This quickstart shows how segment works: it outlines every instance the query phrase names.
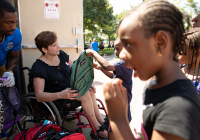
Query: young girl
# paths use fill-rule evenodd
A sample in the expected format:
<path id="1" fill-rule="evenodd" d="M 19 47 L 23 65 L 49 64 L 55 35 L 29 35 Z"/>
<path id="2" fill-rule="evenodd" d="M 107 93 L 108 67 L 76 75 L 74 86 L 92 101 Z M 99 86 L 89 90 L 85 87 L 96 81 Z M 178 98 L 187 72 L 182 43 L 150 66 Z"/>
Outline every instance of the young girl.
<path id="1" fill-rule="evenodd" d="M 180 58 L 180 65 L 181 63 L 183 67 L 184 66 L 182 70 L 184 70 L 183 71 L 189 79 L 193 81 L 193 83 L 197 89 L 197 90 L 200 96 L 200 78 L 199 74 L 200 68 L 200 28 L 195 28 L 197 29 L 193 29 L 186 33 L 185 34 L 186 40 L 185 49 L 183 49 L 185 55 L 180 55 L 179 60 Z"/>
<path id="2" fill-rule="evenodd" d="M 139 124 L 132 133 L 127 118 L 127 101 L 126 90 L 122 85 L 122 81 L 118 79 L 115 79 L 104 85 L 103 90 L 111 126 L 116 138 L 128 140 L 140 139 L 165 140 L 200 140 L 200 101 L 196 90 L 192 82 L 184 74 L 179 67 L 178 54 L 182 52 L 183 48 L 184 39 L 183 35 L 184 31 L 183 22 L 183 17 L 180 11 L 173 5 L 166 1 L 157 0 L 147 1 L 130 11 L 121 21 L 118 29 L 118 33 L 124 47 L 119 57 L 124 60 L 127 67 L 134 69 L 134 77 L 138 77 L 142 80 L 146 80 L 154 76 L 156 81 L 151 81 L 143 95 L 143 108 L 138 112 L 133 112 L 136 114 L 141 113 L 141 119 L 137 119 L 135 124 Z"/>

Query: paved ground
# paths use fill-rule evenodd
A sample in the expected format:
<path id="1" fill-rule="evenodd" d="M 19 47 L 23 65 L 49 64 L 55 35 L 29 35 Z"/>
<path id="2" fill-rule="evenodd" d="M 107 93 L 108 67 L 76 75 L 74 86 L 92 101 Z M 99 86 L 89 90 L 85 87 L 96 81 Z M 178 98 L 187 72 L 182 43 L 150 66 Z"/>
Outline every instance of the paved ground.
<path id="1" fill-rule="evenodd" d="M 100 99 L 104 102 L 102 87 L 102 85 L 110 80 L 107 76 L 105 76 L 100 70 L 96 70 L 95 68 L 94 73 L 94 84 L 97 90 L 96 97 Z M 143 89 L 147 82 L 141 81 L 137 78 L 133 78 L 133 87 L 132 91 L 133 95 L 133 98 L 131 102 L 131 109 L 132 117 L 134 114 L 133 109 L 134 111 L 135 104 L 137 101 L 137 96 L 143 92 Z M 91 140 L 90 135 L 91 128 L 85 128 L 83 134 L 85 135 L 86 139 L 87 140 Z M 115 55 L 110 55 L 112 56 L 104 56 L 104 58 L 108 60 L 110 63 L 114 62 L 119 61 L 117 60 Z M 77 121 L 75 120 L 71 122 L 66 122 L 66 126 L 69 128 L 75 128 L 74 126 L 76 125 Z M 105 113 L 101 111 L 102 116 L 104 117 L 105 115 Z M 88 122 L 84 120 L 83 122 Z"/>

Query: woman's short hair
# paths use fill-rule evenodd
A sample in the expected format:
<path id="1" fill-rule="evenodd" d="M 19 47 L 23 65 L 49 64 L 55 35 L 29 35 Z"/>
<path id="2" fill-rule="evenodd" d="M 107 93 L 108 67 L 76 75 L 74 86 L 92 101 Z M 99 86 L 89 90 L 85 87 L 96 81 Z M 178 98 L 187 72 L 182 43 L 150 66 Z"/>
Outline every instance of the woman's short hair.
<path id="1" fill-rule="evenodd" d="M 40 33 L 35 37 L 35 44 L 40 51 L 41 51 L 44 56 L 45 54 L 42 50 L 42 48 L 44 48 L 48 49 L 48 46 L 52 44 L 57 40 L 57 36 L 54 32 L 48 31 L 44 31 Z"/>

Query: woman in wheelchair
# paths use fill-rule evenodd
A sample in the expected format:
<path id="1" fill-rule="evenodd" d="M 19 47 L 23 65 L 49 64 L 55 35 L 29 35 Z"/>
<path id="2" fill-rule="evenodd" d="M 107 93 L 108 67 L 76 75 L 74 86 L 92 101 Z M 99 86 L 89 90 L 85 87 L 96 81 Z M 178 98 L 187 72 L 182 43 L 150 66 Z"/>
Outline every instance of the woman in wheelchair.
<path id="1" fill-rule="evenodd" d="M 67 99 L 80 101 L 84 112 L 88 115 L 97 131 L 99 136 L 107 138 L 108 132 L 105 130 L 98 131 L 103 124 L 104 124 L 104 120 L 101 115 L 96 101 L 95 90 L 96 90 L 94 86 L 91 86 L 90 90 L 84 95 L 76 99 L 75 97 L 79 95 L 76 90 L 72 90 L 68 87 L 70 87 L 70 68 L 73 64 L 68 55 L 64 51 L 59 50 L 60 46 L 58 45 L 56 33 L 48 31 L 44 31 L 37 35 L 35 39 L 35 43 L 37 47 L 42 53 L 42 55 L 36 61 L 33 65 L 31 70 L 31 74 L 33 78 L 33 83 L 36 97 L 38 102 L 47 102 L 54 101 L 59 108 L 61 110 L 66 107 L 68 101 L 70 101 L 65 99 Z"/>

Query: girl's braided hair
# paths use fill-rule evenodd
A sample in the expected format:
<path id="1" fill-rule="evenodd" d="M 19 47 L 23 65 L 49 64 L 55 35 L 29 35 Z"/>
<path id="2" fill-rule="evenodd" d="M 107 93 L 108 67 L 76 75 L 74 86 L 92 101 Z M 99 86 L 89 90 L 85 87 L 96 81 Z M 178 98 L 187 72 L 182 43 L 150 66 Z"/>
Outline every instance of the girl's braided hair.
<path id="1" fill-rule="evenodd" d="M 183 18 L 186 20 L 187 24 L 187 30 L 189 27 L 190 23 L 189 18 L 187 15 L 183 15 L 174 5 L 166 1 L 160 0 L 150 0 L 152 1 L 147 1 L 143 2 L 140 6 L 135 7 L 125 15 L 119 23 L 118 28 L 124 19 L 129 16 L 136 11 L 139 12 L 138 21 L 138 26 L 145 30 L 145 35 L 147 38 L 151 36 L 156 34 L 159 30 L 162 30 L 170 32 L 172 36 L 173 41 L 173 47 L 174 55 L 173 60 L 178 61 L 176 58 L 177 54 L 182 54 L 183 50 L 184 42 L 184 38 L 183 34 L 185 31 L 184 29 Z"/>
<path id="2" fill-rule="evenodd" d="M 186 42 L 185 45 L 185 50 L 187 49 L 188 62 L 188 66 L 186 70 L 186 72 L 190 73 L 190 71 L 192 67 L 192 65 L 189 65 L 190 53 L 189 53 L 191 49 L 192 51 L 192 61 L 190 62 L 193 62 L 194 57 L 195 59 L 195 65 L 193 75 L 193 79 L 191 80 L 194 80 L 195 73 L 198 78 L 199 70 L 198 70 L 197 74 L 195 70 L 196 66 L 197 65 L 198 65 L 198 69 L 200 65 L 200 64 L 197 64 L 197 60 L 198 55 L 199 55 L 200 39 L 200 28 L 195 28 L 188 31 L 188 32 L 184 34 Z"/>

